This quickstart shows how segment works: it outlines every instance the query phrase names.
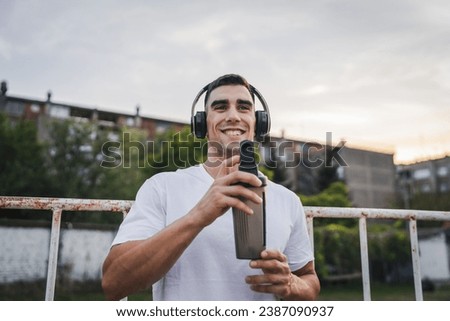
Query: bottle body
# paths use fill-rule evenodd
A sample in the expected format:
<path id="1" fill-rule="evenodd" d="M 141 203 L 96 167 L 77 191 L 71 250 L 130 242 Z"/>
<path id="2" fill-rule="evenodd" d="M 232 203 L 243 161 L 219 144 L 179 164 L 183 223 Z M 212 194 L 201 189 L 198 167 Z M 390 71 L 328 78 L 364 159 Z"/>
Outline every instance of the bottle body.
<path id="1" fill-rule="evenodd" d="M 266 243 L 265 208 L 265 181 L 264 177 L 259 177 L 263 182 L 262 187 L 248 187 L 262 198 L 263 202 L 260 204 L 244 199 L 241 200 L 248 205 L 253 210 L 253 214 L 249 215 L 237 209 L 233 208 L 233 216 L 234 232 L 236 251 L 236 257 L 239 259 L 259 259 L 261 252 L 265 249 Z"/>

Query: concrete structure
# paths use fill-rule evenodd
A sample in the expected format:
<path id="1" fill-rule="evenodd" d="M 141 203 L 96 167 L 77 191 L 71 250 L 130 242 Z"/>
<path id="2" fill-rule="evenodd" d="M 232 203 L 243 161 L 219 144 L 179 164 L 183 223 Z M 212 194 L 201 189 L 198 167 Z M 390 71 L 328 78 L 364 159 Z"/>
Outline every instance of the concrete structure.
<path id="1" fill-rule="evenodd" d="M 392 154 L 370 151 L 359 149 L 343 148 L 341 154 L 343 159 L 346 161 L 348 166 L 343 167 L 341 166 L 338 170 L 340 176 L 346 183 L 350 193 L 350 197 L 355 207 L 373 207 L 377 208 L 392 207 L 395 197 L 396 192 L 395 187 L 395 167 Z"/>
<path id="2" fill-rule="evenodd" d="M 416 195 L 421 194 L 450 194 L 450 156 L 445 156 L 441 158 L 422 161 L 411 164 L 397 166 L 397 184 L 396 188 L 403 201 L 403 205 L 406 209 L 410 207 L 412 198 Z"/>
<path id="3" fill-rule="evenodd" d="M 396 195 L 395 174 L 395 165 L 393 161 L 393 154 L 384 152 L 378 152 L 348 147 L 342 141 L 336 146 L 314 142 L 297 141 L 271 137 L 270 143 L 263 144 L 263 159 L 281 172 L 278 176 L 278 181 L 293 190 L 306 195 L 313 195 L 320 191 L 320 176 L 325 166 L 337 170 L 337 179 L 344 181 L 349 189 L 350 198 L 354 206 L 359 207 L 382 208 L 392 207 Z M 328 172 L 332 174 L 332 169 Z"/>
<path id="4" fill-rule="evenodd" d="M 445 193 L 450 192 L 450 156 L 446 156 L 441 158 L 423 161 L 412 164 L 398 166 L 397 171 L 399 178 L 399 183 L 400 185 L 408 188 L 411 195 L 419 193 Z"/>

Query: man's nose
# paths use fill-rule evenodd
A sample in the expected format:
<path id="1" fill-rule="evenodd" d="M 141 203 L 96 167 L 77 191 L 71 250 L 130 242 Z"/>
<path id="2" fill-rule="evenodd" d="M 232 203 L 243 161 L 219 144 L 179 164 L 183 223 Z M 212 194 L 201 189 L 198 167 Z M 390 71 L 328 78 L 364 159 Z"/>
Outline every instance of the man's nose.
<path id="1" fill-rule="evenodd" d="M 231 105 L 227 112 L 226 119 L 226 121 L 240 121 L 240 116 L 238 111 L 236 107 Z"/>

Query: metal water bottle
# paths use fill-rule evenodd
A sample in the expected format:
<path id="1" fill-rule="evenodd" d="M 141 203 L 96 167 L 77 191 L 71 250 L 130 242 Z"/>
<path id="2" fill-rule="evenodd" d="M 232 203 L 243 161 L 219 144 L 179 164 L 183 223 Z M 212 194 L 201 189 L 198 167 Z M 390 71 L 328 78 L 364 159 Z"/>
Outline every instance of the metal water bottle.
<path id="1" fill-rule="evenodd" d="M 237 259 L 259 259 L 261 252 L 265 249 L 266 243 L 265 210 L 265 195 L 266 177 L 259 175 L 255 157 L 254 146 L 254 142 L 247 140 L 240 142 L 240 161 L 239 170 L 254 174 L 262 181 L 261 187 L 256 187 L 246 184 L 242 184 L 256 193 L 262 198 L 263 202 L 258 204 L 246 199 L 241 200 L 255 212 L 251 215 L 245 213 L 237 209 L 233 208 L 233 218 L 236 254 Z"/>

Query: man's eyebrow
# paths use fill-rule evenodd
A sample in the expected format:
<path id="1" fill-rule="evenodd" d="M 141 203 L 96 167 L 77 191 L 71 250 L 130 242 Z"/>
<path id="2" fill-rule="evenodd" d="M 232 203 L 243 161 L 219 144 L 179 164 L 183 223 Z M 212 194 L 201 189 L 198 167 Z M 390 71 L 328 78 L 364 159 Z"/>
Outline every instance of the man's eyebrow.
<path id="1" fill-rule="evenodd" d="M 229 104 L 229 100 L 227 99 L 224 99 L 220 100 L 215 100 L 211 103 L 211 107 L 221 104 Z"/>
<path id="2" fill-rule="evenodd" d="M 238 99 L 237 102 L 238 104 L 253 105 L 253 104 L 250 100 Z"/>
<path id="3" fill-rule="evenodd" d="M 229 100 L 227 99 L 221 99 L 219 100 L 215 100 L 211 103 L 211 107 L 213 107 L 217 105 L 226 104 L 228 105 L 229 104 Z M 252 106 L 253 104 L 250 100 L 242 99 L 238 99 L 237 102 L 239 104 L 247 105 Z"/>

